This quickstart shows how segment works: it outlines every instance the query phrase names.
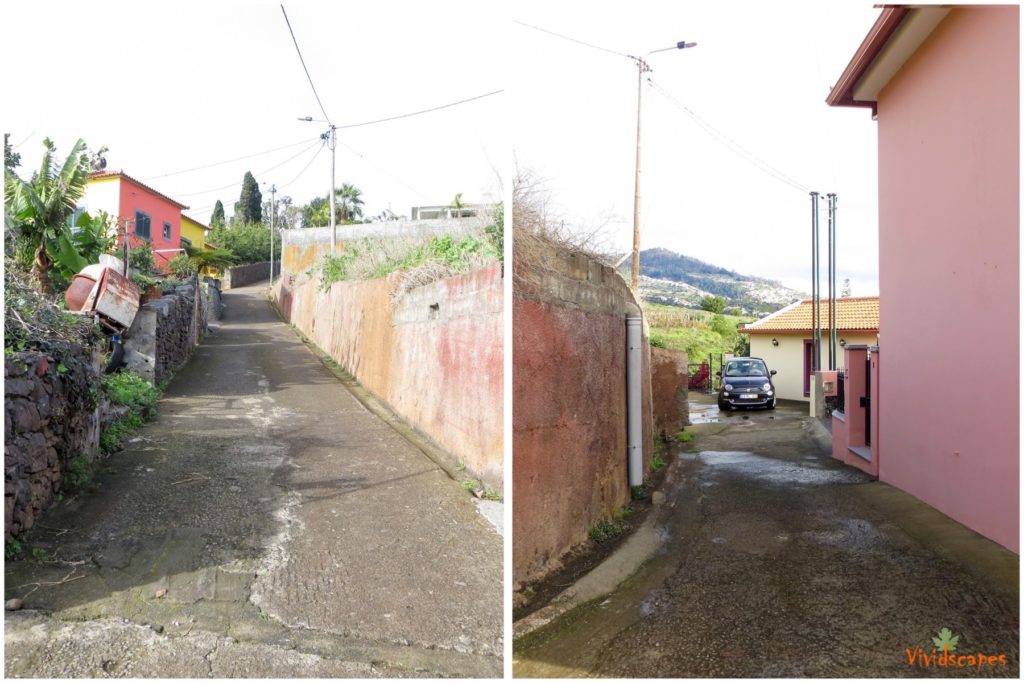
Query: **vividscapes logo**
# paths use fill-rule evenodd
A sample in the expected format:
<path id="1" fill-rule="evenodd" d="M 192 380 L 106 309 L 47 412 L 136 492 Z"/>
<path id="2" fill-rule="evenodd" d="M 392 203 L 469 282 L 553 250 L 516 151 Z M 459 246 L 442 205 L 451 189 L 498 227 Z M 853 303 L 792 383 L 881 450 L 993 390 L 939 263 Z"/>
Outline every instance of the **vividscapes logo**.
<path id="1" fill-rule="evenodd" d="M 999 668 L 1008 666 L 1006 653 L 992 654 L 979 652 L 966 654 L 957 652 L 960 639 L 960 635 L 954 635 L 950 629 L 944 627 L 931 640 L 935 647 L 928 652 L 919 646 L 913 649 L 905 648 L 907 664 L 923 670 L 928 669 L 959 669 L 974 668 L 980 671 L 986 667 Z"/>

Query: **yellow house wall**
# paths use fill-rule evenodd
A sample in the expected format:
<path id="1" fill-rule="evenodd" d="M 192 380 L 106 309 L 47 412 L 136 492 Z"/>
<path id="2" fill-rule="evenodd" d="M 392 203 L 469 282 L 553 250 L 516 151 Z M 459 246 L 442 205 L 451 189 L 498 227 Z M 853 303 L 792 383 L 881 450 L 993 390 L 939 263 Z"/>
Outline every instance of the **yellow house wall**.
<path id="1" fill-rule="evenodd" d="M 193 247 L 203 249 L 205 242 L 205 232 L 201 226 L 183 215 L 181 221 L 181 236 L 191 241 Z"/>
<path id="2" fill-rule="evenodd" d="M 797 401 L 809 402 L 809 397 L 804 396 L 803 390 L 804 340 L 812 338 L 808 332 L 799 334 L 750 334 L 751 343 L 750 356 L 763 358 L 770 369 L 778 371 L 773 380 L 778 398 Z M 873 345 L 877 344 L 878 336 L 874 333 L 854 333 L 850 332 L 837 335 L 849 344 L 858 344 Z M 822 368 L 827 364 L 829 342 L 826 332 L 822 337 Z M 840 346 L 838 356 L 838 365 L 843 366 L 843 350 Z M 780 344 L 776 347 L 770 343 L 774 337 Z"/>

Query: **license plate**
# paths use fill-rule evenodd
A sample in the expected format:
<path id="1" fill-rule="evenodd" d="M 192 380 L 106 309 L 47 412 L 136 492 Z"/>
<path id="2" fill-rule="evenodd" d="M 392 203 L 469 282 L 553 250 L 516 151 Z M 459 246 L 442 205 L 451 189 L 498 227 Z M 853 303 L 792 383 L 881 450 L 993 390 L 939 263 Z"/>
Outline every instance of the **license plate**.
<path id="1" fill-rule="evenodd" d="M 741 394 L 740 397 L 742 399 L 755 399 L 758 397 L 757 394 Z"/>

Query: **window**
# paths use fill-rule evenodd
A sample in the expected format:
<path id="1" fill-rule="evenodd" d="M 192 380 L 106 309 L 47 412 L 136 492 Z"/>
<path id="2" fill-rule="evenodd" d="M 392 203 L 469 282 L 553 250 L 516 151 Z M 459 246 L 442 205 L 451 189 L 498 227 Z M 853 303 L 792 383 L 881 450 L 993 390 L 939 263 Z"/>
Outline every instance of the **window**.
<path id="1" fill-rule="evenodd" d="M 192 241 L 184 237 L 180 237 L 180 247 L 183 249 L 192 247 Z"/>
<path id="2" fill-rule="evenodd" d="M 170 223 L 164 221 L 162 231 L 163 239 L 167 241 L 171 240 L 172 231 L 172 227 Z"/>
<path id="3" fill-rule="evenodd" d="M 151 219 L 149 215 L 141 211 L 136 210 L 135 215 L 135 235 L 141 238 L 148 240 L 151 238 Z"/>

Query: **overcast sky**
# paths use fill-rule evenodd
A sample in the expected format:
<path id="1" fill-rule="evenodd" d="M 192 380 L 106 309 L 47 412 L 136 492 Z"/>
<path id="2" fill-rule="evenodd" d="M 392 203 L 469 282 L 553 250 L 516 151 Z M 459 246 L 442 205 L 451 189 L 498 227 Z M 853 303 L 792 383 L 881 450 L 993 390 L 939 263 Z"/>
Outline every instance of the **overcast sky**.
<path id="1" fill-rule="evenodd" d="M 697 48 L 651 55 L 653 89 L 645 85 L 642 201 L 643 247 L 665 247 L 748 274 L 766 276 L 809 291 L 810 203 L 807 194 L 755 168 L 751 155 L 784 173 L 802 187 L 839 194 L 839 278 L 851 277 L 855 294 L 877 293 L 876 125 L 866 109 L 828 109 L 823 100 L 878 14 L 871 1 L 818 3 L 574 2 L 323 3 L 290 0 L 284 4 L 327 113 L 338 126 L 414 111 L 505 88 L 505 93 L 430 114 L 339 131 L 337 183 L 351 182 L 363 191 L 368 216 L 389 208 L 402 215 L 418 204 L 448 203 L 458 191 L 469 201 L 499 201 L 499 175 L 508 175 L 511 155 L 546 179 L 559 213 L 582 230 L 604 224 L 608 246 L 624 250 L 631 244 L 637 71 L 630 60 L 512 23 L 515 19 L 626 54 L 641 54 L 685 40 L 698 42 Z M 299 122 L 298 116 L 322 118 L 277 3 L 4 3 L 4 126 L 28 170 L 39 161 L 42 137 L 50 136 L 64 153 L 79 136 L 95 147 L 109 145 L 108 168 L 121 169 L 192 207 L 191 214 L 205 222 L 218 198 L 231 214 L 246 169 L 301 204 L 327 192 L 330 156 L 317 139 L 325 124 Z M 711 136 L 678 107 L 684 106 L 743 149 L 739 154 Z M 287 145 L 286 149 L 186 173 L 177 172 Z"/>
<path id="2" fill-rule="evenodd" d="M 21 154 L 25 173 L 38 164 L 46 135 L 58 144 L 61 159 L 79 136 L 92 147 L 109 146 L 108 169 L 120 169 L 190 206 L 195 217 L 205 222 L 219 198 L 231 215 L 246 170 L 301 204 L 328 192 L 331 154 L 317 151 L 325 124 L 299 122 L 300 115 L 323 119 L 292 42 L 279 3 L 64 3 L 4 3 L 3 127 Z M 286 0 L 284 5 L 324 107 L 336 125 L 357 123 L 432 107 L 504 88 L 502 52 L 494 46 L 507 24 L 506 19 L 471 2 L 420 3 L 402 2 L 306 2 Z M 503 115 L 507 95 L 496 95 L 476 102 L 409 119 L 338 131 L 337 184 L 352 183 L 362 190 L 368 216 L 388 208 L 408 216 L 411 205 L 448 204 L 459 191 L 470 202 L 502 200 L 498 174 L 507 161 L 509 145 Z M 287 149 L 199 171 L 167 174 L 305 141 Z"/>
<path id="3" fill-rule="evenodd" d="M 679 108 L 681 104 L 747 151 L 809 189 L 838 193 L 838 278 L 851 277 L 855 295 L 877 294 L 877 180 L 876 125 L 867 109 L 830 109 L 823 101 L 879 13 L 870 2 L 789 2 L 785 3 L 689 2 L 632 3 L 620 2 L 553 3 L 540 0 L 519 0 L 510 7 L 513 19 L 622 53 L 639 55 L 686 40 L 698 42 L 697 48 L 656 53 L 649 58 L 655 90 L 644 86 L 642 212 L 643 248 L 664 247 L 744 273 L 778 279 L 790 286 L 810 292 L 810 200 L 807 194 L 766 174 L 708 134 Z M 609 242 L 622 251 L 631 247 L 632 230 L 637 88 L 637 71 L 633 61 L 514 24 L 509 38 L 514 46 L 511 73 L 512 140 L 518 162 L 546 179 L 558 211 L 571 223 L 588 230 L 612 217 L 606 229 Z M 822 236 L 825 240 L 826 210 L 822 203 Z"/>

